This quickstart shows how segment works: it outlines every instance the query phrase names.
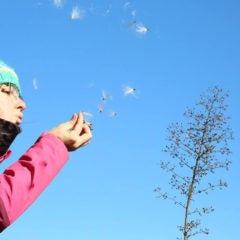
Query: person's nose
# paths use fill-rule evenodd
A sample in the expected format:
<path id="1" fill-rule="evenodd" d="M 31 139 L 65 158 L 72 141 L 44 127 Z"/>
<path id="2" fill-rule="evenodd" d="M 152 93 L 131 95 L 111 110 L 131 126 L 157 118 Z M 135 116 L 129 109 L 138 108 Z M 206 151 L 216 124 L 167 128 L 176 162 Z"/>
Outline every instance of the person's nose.
<path id="1" fill-rule="evenodd" d="M 27 106 L 26 105 L 25 101 L 21 98 L 19 98 L 18 101 L 18 108 L 21 109 L 22 112 L 25 108 L 26 109 Z"/>

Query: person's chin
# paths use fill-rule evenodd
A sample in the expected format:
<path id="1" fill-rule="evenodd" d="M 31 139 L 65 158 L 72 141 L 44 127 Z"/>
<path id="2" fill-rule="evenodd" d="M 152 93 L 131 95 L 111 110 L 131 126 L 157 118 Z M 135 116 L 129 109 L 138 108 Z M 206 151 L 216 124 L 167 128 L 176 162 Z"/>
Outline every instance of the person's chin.
<path id="1" fill-rule="evenodd" d="M 17 118 L 15 122 L 15 124 L 20 125 L 22 122 L 22 117 L 20 116 L 18 117 Z"/>
<path id="2" fill-rule="evenodd" d="M 15 122 L 16 125 L 20 125 L 22 122 L 23 121 L 19 120 Z"/>

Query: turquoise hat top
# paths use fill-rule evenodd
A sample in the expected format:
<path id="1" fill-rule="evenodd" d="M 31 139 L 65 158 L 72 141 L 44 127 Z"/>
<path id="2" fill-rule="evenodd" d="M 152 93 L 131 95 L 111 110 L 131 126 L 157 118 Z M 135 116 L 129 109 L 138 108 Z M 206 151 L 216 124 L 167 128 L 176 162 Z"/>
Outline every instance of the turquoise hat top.
<path id="1" fill-rule="evenodd" d="M 14 85 L 15 85 L 18 90 L 21 96 L 21 88 L 20 86 L 18 77 L 15 71 L 5 63 L 1 60 L 0 61 L 0 84 L 6 83 L 10 83 Z"/>

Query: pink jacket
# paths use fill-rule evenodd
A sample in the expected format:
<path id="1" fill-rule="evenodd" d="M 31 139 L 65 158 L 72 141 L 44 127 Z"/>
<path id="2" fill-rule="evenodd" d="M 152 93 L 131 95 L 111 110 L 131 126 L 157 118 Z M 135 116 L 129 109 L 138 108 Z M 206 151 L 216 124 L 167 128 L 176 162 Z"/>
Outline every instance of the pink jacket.
<path id="1" fill-rule="evenodd" d="M 35 200 L 53 179 L 68 160 L 69 154 L 63 142 L 61 141 L 55 136 L 49 133 L 43 133 L 31 148 L 30 148 L 22 155 L 20 159 L 7 168 L 0 176 L 0 232 L 1 232 L 18 218 Z M 9 151 L 5 156 L 0 157 L 0 163 L 5 158 L 9 156 Z"/>

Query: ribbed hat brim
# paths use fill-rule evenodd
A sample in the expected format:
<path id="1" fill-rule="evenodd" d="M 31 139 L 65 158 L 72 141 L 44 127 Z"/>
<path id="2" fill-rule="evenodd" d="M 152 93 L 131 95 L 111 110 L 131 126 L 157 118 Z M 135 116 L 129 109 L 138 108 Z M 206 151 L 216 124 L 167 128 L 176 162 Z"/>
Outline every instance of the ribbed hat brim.
<path id="1" fill-rule="evenodd" d="M 20 86 L 18 77 L 15 71 L 7 65 L 2 61 L 0 59 L 0 84 L 3 83 L 1 84 L 5 83 L 9 83 L 14 84 L 17 88 L 20 94 L 21 94 L 21 88 Z"/>

